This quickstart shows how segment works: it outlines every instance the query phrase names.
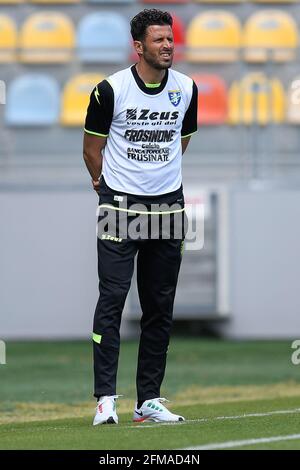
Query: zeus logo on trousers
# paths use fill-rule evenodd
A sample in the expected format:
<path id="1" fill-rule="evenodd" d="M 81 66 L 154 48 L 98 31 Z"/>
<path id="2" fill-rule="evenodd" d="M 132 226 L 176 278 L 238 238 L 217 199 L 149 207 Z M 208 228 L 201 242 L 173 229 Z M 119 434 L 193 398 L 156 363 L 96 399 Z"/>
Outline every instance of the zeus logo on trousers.
<path id="1" fill-rule="evenodd" d="M 142 110 L 138 112 L 137 108 L 133 109 L 127 109 L 126 114 L 126 120 L 148 120 L 148 119 L 153 121 L 158 120 L 174 120 L 178 119 L 179 113 L 178 111 L 171 112 L 169 111 L 155 112 L 151 112 L 151 114 L 149 109 L 142 109 Z"/>

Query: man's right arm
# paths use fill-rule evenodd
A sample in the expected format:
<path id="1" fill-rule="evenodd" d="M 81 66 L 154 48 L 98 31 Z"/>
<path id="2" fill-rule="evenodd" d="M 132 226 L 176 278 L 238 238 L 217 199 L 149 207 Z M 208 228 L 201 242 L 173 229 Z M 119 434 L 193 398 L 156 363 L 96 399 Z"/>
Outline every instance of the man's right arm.
<path id="1" fill-rule="evenodd" d="M 94 88 L 91 94 L 85 122 L 83 146 L 83 157 L 88 170 L 91 176 L 94 188 L 97 192 L 99 188 L 99 179 L 102 169 L 102 159 L 103 161 L 102 151 L 105 147 L 113 115 L 114 103 L 114 96 L 112 86 L 105 80 L 104 80 Z"/>
<path id="2" fill-rule="evenodd" d="M 97 191 L 99 188 L 99 178 L 101 174 L 102 168 L 102 159 L 103 161 L 102 151 L 105 147 L 107 138 L 93 135 L 86 132 L 84 133 L 83 150 L 83 157 L 88 170 L 91 176 L 94 189 Z"/>

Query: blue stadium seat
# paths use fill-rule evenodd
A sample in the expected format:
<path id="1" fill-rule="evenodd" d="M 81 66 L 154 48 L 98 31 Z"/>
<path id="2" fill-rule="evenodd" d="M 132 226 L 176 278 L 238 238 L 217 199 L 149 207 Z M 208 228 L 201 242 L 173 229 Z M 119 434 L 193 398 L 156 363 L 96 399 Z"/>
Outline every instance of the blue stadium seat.
<path id="1" fill-rule="evenodd" d="M 129 29 L 129 24 L 123 17 L 117 13 L 104 11 L 106 12 L 91 13 L 85 16 L 79 23 L 77 31 L 77 45 L 79 58 L 82 62 L 97 63 L 122 63 L 128 60 L 130 42 Z"/>
<path id="2" fill-rule="evenodd" d="M 54 124 L 58 121 L 59 113 L 59 106 L 60 98 L 59 87 L 56 81 L 47 75 L 37 74 L 26 74 L 14 80 L 10 85 L 8 90 L 5 120 L 8 125 L 15 126 L 45 126 Z"/>

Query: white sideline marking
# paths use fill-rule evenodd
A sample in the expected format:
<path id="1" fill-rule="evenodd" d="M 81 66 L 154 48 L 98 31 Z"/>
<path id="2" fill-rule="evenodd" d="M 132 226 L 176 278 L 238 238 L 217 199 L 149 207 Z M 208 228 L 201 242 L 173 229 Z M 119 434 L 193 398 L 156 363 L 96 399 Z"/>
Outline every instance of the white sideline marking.
<path id="1" fill-rule="evenodd" d="M 277 442 L 281 441 L 292 440 L 300 439 L 300 434 L 291 434 L 293 435 L 277 436 L 253 439 L 249 439 L 236 441 L 229 441 L 221 443 L 217 443 L 209 444 L 198 446 L 194 446 L 181 449 L 182 450 L 210 450 L 223 449 L 251 445 L 265 443 Z"/>
<path id="2" fill-rule="evenodd" d="M 144 428 L 161 426 L 184 425 L 184 424 L 206 422 L 222 420 L 231 420 L 247 418 L 252 417 L 263 417 L 284 414 L 282 415 L 289 414 L 293 414 L 300 413 L 300 407 L 295 409 L 285 410 L 277 410 L 268 412 L 258 413 L 250 413 L 241 415 L 227 416 L 221 416 L 209 418 L 203 418 L 178 422 L 170 422 L 160 423 L 144 424 L 129 426 L 127 427 L 140 428 Z"/>

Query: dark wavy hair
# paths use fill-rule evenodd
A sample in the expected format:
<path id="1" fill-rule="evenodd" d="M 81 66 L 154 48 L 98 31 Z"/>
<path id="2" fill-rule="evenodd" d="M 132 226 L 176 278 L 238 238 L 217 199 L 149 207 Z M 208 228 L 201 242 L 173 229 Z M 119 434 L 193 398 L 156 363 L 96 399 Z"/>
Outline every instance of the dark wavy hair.
<path id="1" fill-rule="evenodd" d="M 173 23 L 173 20 L 171 16 L 168 12 L 164 12 L 160 10 L 154 9 L 145 9 L 139 13 L 132 19 L 130 23 L 131 27 L 131 33 L 133 40 L 141 41 L 145 38 L 146 32 L 147 27 L 154 25 L 168 25 L 172 27 Z"/>

